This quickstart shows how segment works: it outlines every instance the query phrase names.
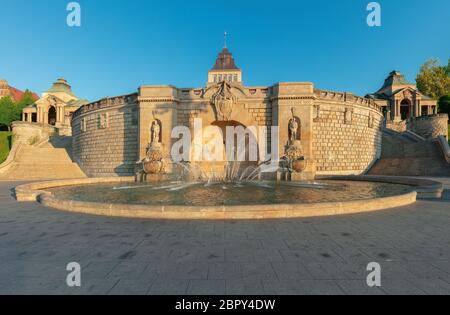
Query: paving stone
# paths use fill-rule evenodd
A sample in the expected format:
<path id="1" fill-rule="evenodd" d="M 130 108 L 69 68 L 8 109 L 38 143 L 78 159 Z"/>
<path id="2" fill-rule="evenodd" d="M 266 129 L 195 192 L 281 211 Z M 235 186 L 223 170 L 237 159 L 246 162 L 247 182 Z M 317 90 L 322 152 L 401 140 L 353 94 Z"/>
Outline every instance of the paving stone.
<path id="1" fill-rule="evenodd" d="M 190 280 L 187 292 L 187 294 L 192 295 L 225 295 L 226 291 L 225 280 Z"/>
<path id="2" fill-rule="evenodd" d="M 98 217 L 47 209 L 36 203 L 17 203 L 11 198 L 9 190 L 15 184 L 0 182 L 0 294 L 128 294 L 228 294 L 343 294 L 448 294 L 450 282 L 450 202 L 423 200 L 409 206 L 377 212 L 334 217 L 251 221 L 183 221 L 137 220 L 122 218 Z M 365 286 L 367 262 L 380 262 L 382 287 L 377 290 Z M 68 273 L 64 268 L 72 261 L 81 263 L 82 288 L 69 288 L 65 282 Z"/>

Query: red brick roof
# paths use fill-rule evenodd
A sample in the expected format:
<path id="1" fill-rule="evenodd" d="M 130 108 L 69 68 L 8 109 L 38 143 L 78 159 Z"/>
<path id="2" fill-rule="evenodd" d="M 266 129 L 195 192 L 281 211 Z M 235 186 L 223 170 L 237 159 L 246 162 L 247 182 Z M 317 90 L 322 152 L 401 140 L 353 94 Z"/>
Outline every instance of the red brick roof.
<path id="1" fill-rule="evenodd" d="M 22 91 L 10 86 L 8 86 L 10 93 L 11 96 L 14 101 L 20 101 L 23 97 L 25 93 L 25 91 Z M 30 93 L 35 101 L 39 100 L 40 97 L 35 93 L 33 92 Z"/>

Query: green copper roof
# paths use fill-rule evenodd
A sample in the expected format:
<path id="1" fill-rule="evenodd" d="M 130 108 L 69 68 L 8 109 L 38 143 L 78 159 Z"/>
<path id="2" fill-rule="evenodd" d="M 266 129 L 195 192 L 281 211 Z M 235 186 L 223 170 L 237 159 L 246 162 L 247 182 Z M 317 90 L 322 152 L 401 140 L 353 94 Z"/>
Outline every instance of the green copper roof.
<path id="1" fill-rule="evenodd" d="M 78 100 L 73 100 L 68 103 L 68 106 L 79 107 L 80 107 L 89 103 L 89 101 L 88 100 L 80 99 Z"/>
<path id="2" fill-rule="evenodd" d="M 73 91 L 72 93 L 71 87 L 64 78 L 59 78 L 52 86 L 49 90 L 46 91 L 46 93 L 62 93 L 60 92 L 66 93 L 70 95 L 74 96 Z"/>
<path id="3" fill-rule="evenodd" d="M 410 85 L 411 83 L 406 80 L 403 74 L 398 71 L 395 70 L 391 72 L 388 77 L 385 81 L 384 87 L 392 85 Z"/>

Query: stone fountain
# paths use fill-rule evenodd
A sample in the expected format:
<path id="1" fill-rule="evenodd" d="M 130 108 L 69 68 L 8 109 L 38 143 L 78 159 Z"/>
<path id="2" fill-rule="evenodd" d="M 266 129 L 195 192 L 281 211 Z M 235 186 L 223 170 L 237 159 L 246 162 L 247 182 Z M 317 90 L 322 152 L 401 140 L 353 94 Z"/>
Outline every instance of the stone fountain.
<path id="1" fill-rule="evenodd" d="M 152 124 L 151 129 L 151 141 L 147 148 L 145 158 L 141 161 L 137 163 L 137 168 L 135 177 L 136 181 L 144 182 L 147 181 L 160 181 L 166 179 L 165 172 L 166 174 L 166 163 L 163 157 L 163 146 L 161 142 L 161 124 L 159 120 L 155 119 Z"/>

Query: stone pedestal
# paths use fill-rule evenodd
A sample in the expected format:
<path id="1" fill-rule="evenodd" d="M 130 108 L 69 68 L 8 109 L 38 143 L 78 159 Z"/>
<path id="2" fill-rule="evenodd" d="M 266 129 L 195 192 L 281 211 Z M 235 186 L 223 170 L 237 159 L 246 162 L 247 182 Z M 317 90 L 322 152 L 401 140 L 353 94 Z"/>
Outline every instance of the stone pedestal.
<path id="1" fill-rule="evenodd" d="M 139 173 L 138 172 L 135 176 L 135 181 L 138 182 L 151 182 L 149 183 L 157 182 L 161 182 L 166 181 L 169 179 L 167 174 L 146 174 L 143 172 Z"/>
<path id="2" fill-rule="evenodd" d="M 315 178 L 315 173 L 313 172 L 304 172 L 300 173 L 289 173 L 290 181 L 305 181 L 314 180 Z"/>

